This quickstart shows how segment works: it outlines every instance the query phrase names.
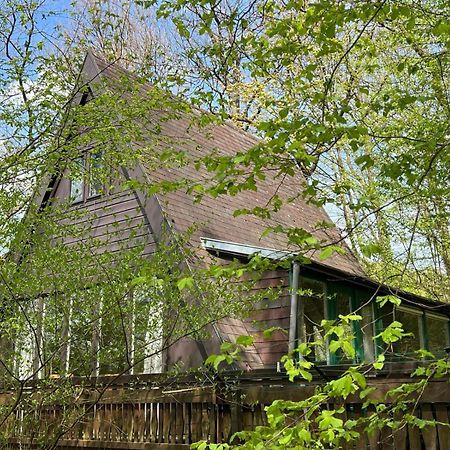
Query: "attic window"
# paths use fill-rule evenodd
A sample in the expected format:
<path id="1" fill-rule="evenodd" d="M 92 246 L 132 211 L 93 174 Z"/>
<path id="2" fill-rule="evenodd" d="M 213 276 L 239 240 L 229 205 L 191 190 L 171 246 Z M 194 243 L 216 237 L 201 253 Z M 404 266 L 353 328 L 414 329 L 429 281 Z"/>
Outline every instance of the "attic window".
<path id="1" fill-rule="evenodd" d="M 77 203 L 100 196 L 104 191 L 104 185 L 102 179 L 102 170 L 103 166 L 102 161 L 102 153 L 97 151 L 98 152 L 89 152 L 84 154 L 76 159 L 73 172 L 71 176 L 70 191 L 70 198 L 73 203 Z"/>
<path id="2" fill-rule="evenodd" d="M 83 201 L 84 197 L 84 183 L 85 161 L 85 157 L 78 157 L 75 161 L 75 165 L 74 170 L 71 176 L 70 197 L 71 201 L 74 203 Z"/>
<path id="3" fill-rule="evenodd" d="M 102 164 L 102 156 L 101 152 L 90 153 L 88 160 L 89 160 L 89 177 L 88 196 L 89 198 L 101 195 L 103 192 L 103 185 L 101 173 L 103 165 Z"/>

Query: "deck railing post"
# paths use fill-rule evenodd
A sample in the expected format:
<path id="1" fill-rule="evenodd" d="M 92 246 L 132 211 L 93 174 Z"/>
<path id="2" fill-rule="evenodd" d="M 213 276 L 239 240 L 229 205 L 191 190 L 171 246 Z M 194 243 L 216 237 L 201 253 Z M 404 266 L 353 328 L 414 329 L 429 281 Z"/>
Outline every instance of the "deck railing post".
<path id="1" fill-rule="evenodd" d="M 237 432 L 242 430 L 242 424 L 243 426 L 242 417 L 241 391 L 240 389 L 236 389 L 233 393 L 230 404 L 231 422 L 231 435 Z"/>

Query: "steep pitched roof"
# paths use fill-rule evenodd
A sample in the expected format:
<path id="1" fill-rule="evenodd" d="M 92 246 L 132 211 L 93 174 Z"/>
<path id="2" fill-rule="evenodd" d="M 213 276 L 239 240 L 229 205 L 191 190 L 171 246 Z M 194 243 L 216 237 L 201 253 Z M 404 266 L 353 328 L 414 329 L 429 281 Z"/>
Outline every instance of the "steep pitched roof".
<path id="1" fill-rule="evenodd" d="M 315 228 L 319 222 L 332 222 L 324 209 L 308 202 L 298 194 L 304 180 L 301 174 L 277 180 L 268 170 L 265 180 L 259 181 L 257 191 L 246 190 L 234 196 L 224 195 L 214 198 L 207 196 L 199 203 L 194 202 L 192 195 L 184 188 L 171 192 L 157 195 L 158 201 L 172 226 L 179 232 L 183 232 L 196 223 L 200 223 L 191 240 L 192 245 L 200 248 L 200 237 L 206 237 L 281 250 L 295 251 L 295 248 L 289 248 L 286 237 L 281 234 L 272 233 L 263 236 L 264 231 L 269 227 L 281 226 L 303 228 L 315 237 L 328 243 L 339 242 L 346 251 L 344 255 L 336 253 L 321 263 L 329 267 L 344 271 L 350 276 L 364 276 L 363 270 L 341 238 L 339 231 L 336 227 L 325 229 Z M 150 182 L 175 181 L 187 179 L 194 183 L 210 184 L 211 174 L 203 167 L 196 169 L 194 165 L 195 161 L 214 152 L 220 155 L 232 155 L 240 151 L 246 151 L 260 142 L 256 137 L 238 128 L 230 123 L 200 127 L 193 124 L 192 115 L 185 113 L 179 113 L 176 118 L 160 121 L 160 146 L 169 145 L 164 143 L 163 137 L 170 137 L 170 145 L 184 150 L 189 164 L 171 168 L 163 167 L 156 168 L 148 165 L 144 155 L 142 162 L 143 171 Z M 97 76 L 114 86 L 128 73 L 117 64 L 110 64 L 89 54 L 85 66 L 86 75 L 94 81 Z M 264 207 L 275 193 L 283 199 L 295 198 L 295 201 L 286 202 L 280 210 L 267 219 L 262 219 L 251 215 L 233 216 L 235 210 L 259 206 Z M 150 94 L 151 86 L 144 84 L 141 88 L 142 96 Z M 155 111 L 154 115 L 147 119 L 152 122 L 157 121 L 162 112 Z M 318 252 L 314 252 L 308 255 L 314 261 L 319 261 Z"/>

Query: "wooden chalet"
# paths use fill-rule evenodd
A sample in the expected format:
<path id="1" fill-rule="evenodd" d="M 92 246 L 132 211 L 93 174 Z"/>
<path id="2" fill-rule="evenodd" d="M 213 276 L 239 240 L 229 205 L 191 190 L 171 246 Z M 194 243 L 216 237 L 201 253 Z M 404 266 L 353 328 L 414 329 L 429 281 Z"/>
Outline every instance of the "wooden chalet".
<path id="1" fill-rule="evenodd" d="M 318 228 L 316 224 L 331 221 L 324 209 L 306 201 L 297 194 L 302 181 L 301 174 L 281 181 L 269 176 L 258 182 L 258 189 L 239 192 L 232 196 L 206 197 L 197 203 L 184 187 L 171 192 L 150 194 L 132 186 L 105 193 L 94 182 L 72 177 L 66 170 L 49 178 L 48 183 L 35 200 L 40 207 L 70 200 L 72 209 L 86 211 L 91 220 L 86 232 L 97 237 L 108 236 L 107 244 L 94 251 L 113 251 L 125 242 L 128 248 L 141 246 L 143 254 L 151 258 L 165 227 L 183 233 L 198 223 L 190 238 L 190 245 L 205 260 L 225 263 L 234 258 L 243 260 L 257 254 L 276 262 L 292 259 L 290 269 L 282 265 L 264 273 L 259 287 L 280 287 L 282 293 L 276 301 L 262 303 L 250 318 L 225 318 L 213 323 L 208 341 L 184 339 L 134 373 L 115 378 L 99 366 L 83 397 L 87 418 L 61 436 L 61 448 L 152 448 L 181 449 L 202 438 L 215 442 L 226 441 L 234 431 L 264 423 L 264 405 L 277 397 L 304 398 L 324 376 L 331 377 L 348 364 L 373 361 L 384 347 L 375 337 L 396 318 L 414 335 L 391 346 L 386 369 L 373 378 L 373 385 L 381 390 L 405 379 L 417 360 L 413 355 L 415 350 L 424 348 L 441 358 L 450 344 L 450 305 L 436 302 L 377 283 L 367 277 L 356 259 L 344 243 L 340 243 L 345 253 L 335 253 L 322 262 L 317 251 L 308 253 L 310 264 L 295 262 L 295 249 L 289 247 L 284 236 L 275 233 L 263 234 L 266 229 L 278 225 L 303 228 L 323 242 L 343 242 L 339 230 L 335 227 Z M 208 183 L 209 175 L 206 170 L 193 168 L 193 160 L 211 153 L 231 155 L 258 145 L 258 139 L 230 124 L 209 125 L 206 131 L 193 125 L 188 114 L 180 114 L 175 118 L 159 122 L 160 136 L 170 136 L 171 142 L 184 147 L 189 162 L 178 167 L 149 167 L 144 159 L 131 170 L 122 170 L 122 179 L 114 182 L 118 188 L 126 180 L 163 182 L 188 178 L 193 181 Z M 316 345 L 312 358 L 321 369 L 310 383 L 288 383 L 280 365 L 280 358 L 300 342 L 317 339 L 321 332 L 319 324 L 324 319 L 334 320 L 356 311 L 364 318 L 353 325 L 355 361 Z M 186 370 L 200 366 L 209 354 L 218 353 L 221 342 L 234 342 L 239 335 L 253 335 L 256 341 L 242 353 L 242 359 L 234 368 L 240 379 L 239 392 L 249 395 L 241 406 L 225 403 L 212 384 L 199 388 L 187 375 L 181 382 L 155 375 L 176 366 Z M 361 439 L 357 448 L 402 448 L 449 449 L 449 430 L 443 427 L 426 431 L 405 427 L 396 435 L 387 437 L 384 442 L 381 434 Z M 115 64 L 109 64 L 88 53 L 82 69 L 82 79 L 88 84 L 90 99 L 95 99 L 98 81 L 119 82 L 126 72 Z M 448 423 L 449 383 L 432 382 L 417 413 Z M 283 199 L 295 197 L 267 220 L 248 215 L 233 216 L 235 210 L 264 205 L 275 193 Z M 402 300 L 401 306 L 393 307 L 389 302 L 381 308 L 375 298 L 393 294 Z M 361 415 L 361 401 L 355 398 L 347 405 L 347 414 Z M 262 337 L 262 329 L 275 326 L 282 328 L 267 339 Z M 79 156 L 87 165 L 96 163 L 92 155 L 86 152 Z M 47 411 L 49 421 L 56 421 L 59 413 L 56 407 Z M 18 441 L 21 433 L 17 415 L 15 436 Z M 105 388 L 103 396 L 97 398 L 99 385 Z M 87 102 L 81 95 L 78 102 Z"/>

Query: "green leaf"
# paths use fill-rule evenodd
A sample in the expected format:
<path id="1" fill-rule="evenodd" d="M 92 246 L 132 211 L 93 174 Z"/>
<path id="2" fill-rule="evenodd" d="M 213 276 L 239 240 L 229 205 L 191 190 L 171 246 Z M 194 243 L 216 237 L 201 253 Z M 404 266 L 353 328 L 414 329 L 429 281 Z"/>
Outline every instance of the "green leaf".
<path id="1" fill-rule="evenodd" d="M 177 286 L 180 291 L 181 291 L 187 288 L 192 288 L 194 284 L 194 279 L 191 277 L 186 277 L 181 279 L 177 282 Z"/>
<path id="2" fill-rule="evenodd" d="M 148 278 L 145 276 L 140 276 L 133 278 L 130 284 L 132 287 L 144 284 L 147 282 Z"/>
<path id="3" fill-rule="evenodd" d="M 378 356 L 376 361 L 373 363 L 373 367 L 378 370 L 380 370 L 384 367 L 385 357 L 385 356 L 386 355 L 382 354 Z"/>
<path id="4" fill-rule="evenodd" d="M 356 371 L 352 371 L 351 374 L 352 377 L 355 381 L 360 387 L 360 388 L 365 389 L 367 384 L 365 377 L 360 373 Z"/>
<path id="5" fill-rule="evenodd" d="M 241 345 L 246 347 L 252 345 L 254 342 L 254 338 L 253 336 L 249 336 L 241 335 L 242 336 L 238 336 L 236 340 L 236 344 Z"/>
<path id="6" fill-rule="evenodd" d="M 398 297 L 394 295 L 388 295 L 384 296 L 379 296 L 376 298 L 376 302 L 380 304 L 380 307 L 382 307 L 388 302 L 393 304 L 397 306 L 401 305 L 401 299 Z"/>
<path id="7" fill-rule="evenodd" d="M 269 339 L 270 339 L 275 331 L 279 331 L 285 333 L 286 335 L 287 331 L 286 330 L 278 326 L 273 326 L 263 331 L 263 334 L 264 338 Z"/>

